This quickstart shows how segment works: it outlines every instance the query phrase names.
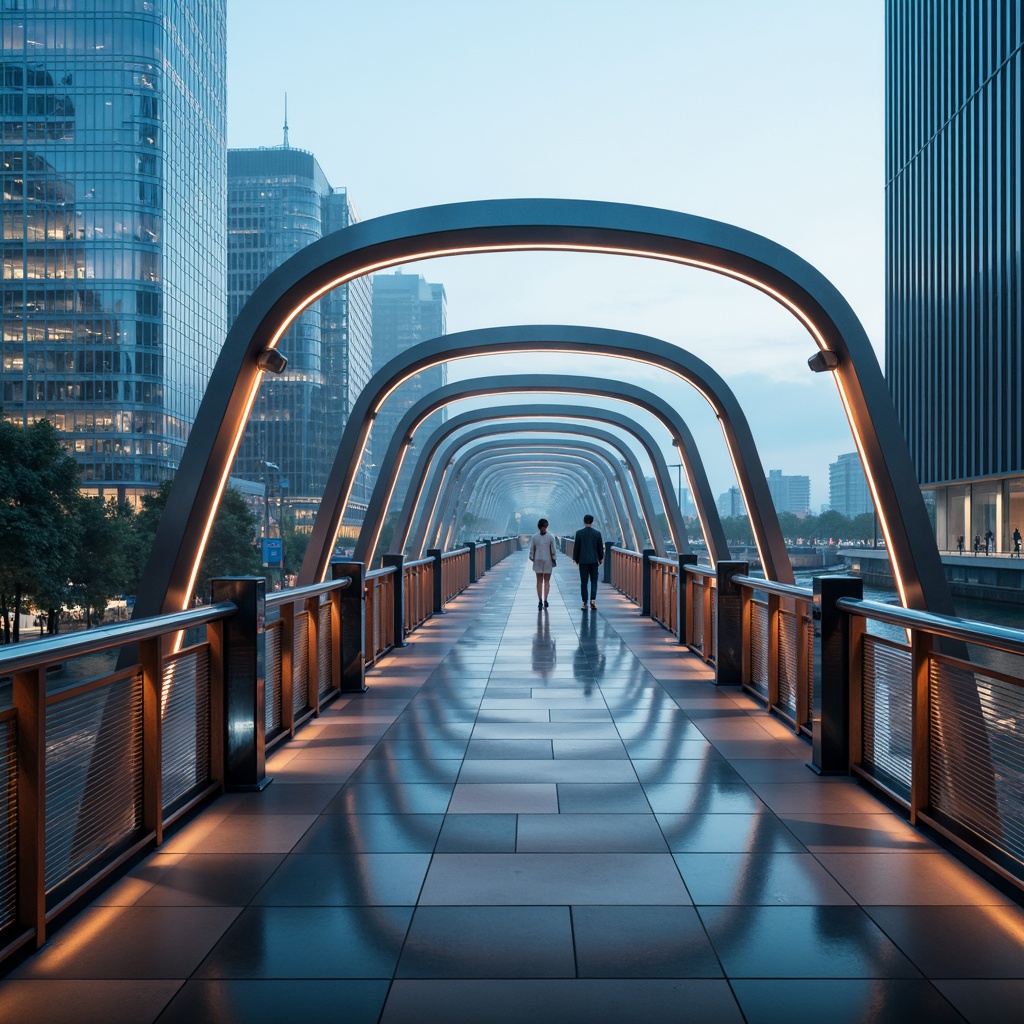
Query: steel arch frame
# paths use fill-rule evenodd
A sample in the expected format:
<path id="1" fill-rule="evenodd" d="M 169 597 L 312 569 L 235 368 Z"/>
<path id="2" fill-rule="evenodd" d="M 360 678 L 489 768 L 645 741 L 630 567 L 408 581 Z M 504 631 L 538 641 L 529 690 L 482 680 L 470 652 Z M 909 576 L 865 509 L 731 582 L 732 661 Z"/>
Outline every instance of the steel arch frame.
<path id="1" fill-rule="evenodd" d="M 597 435 L 566 427 L 566 422 L 574 423 L 578 421 L 608 423 L 630 433 L 639 440 L 651 460 L 656 477 L 663 469 L 667 472 L 663 456 L 649 433 L 628 418 L 610 411 L 594 410 L 584 407 L 573 407 L 571 413 L 563 407 L 538 405 L 522 407 L 507 406 L 469 411 L 449 420 L 431 434 L 422 448 L 407 496 L 406 506 L 418 505 L 421 509 L 432 502 L 437 474 L 432 472 L 424 485 L 423 480 L 430 465 L 435 470 L 447 464 L 453 453 L 476 439 L 500 433 L 540 433 Z M 413 553 L 423 533 L 404 529 L 401 516 L 391 538 L 399 544 L 394 550 L 402 550 L 411 533 L 414 538 Z M 678 550 L 689 550 L 682 517 L 676 514 L 677 530 L 672 529 Z M 364 555 L 373 553 L 380 530 L 369 515 L 371 532 L 362 551 Z M 633 478 L 633 484 L 639 496 L 646 489 L 646 480 Z M 439 450 L 449 436 L 465 427 L 475 428 L 447 442 L 443 451 Z M 678 512 L 675 496 L 671 495 L 671 508 Z M 415 515 L 403 518 L 412 527 Z M 656 549 L 659 538 L 651 536 Z M 617 439 L 616 448 L 621 450 L 621 439 Z M 416 499 L 409 500 L 415 490 Z M 680 540 L 685 547 L 679 549 Z"/>
<path id="2" fill-rule="evenodd" d="M 641 505 L 638 511 L 633 492 L 628 485 L 628 480 L 617 460 L 610 457 L 606 450 L 576 438 L 580 435 L 604 441 L 625 457 L 625 461 L 635 484 L 638 476 L 643 480 L 635 454 L 614 435 L 592 428 L 588 433 L 566 427 L 561 433 L 573 438 L 572 443 L 552 438 L 536 447 L 537 453 L 550 452 L 552 448 L 568 451 L 589 451 L 608 461 L 612 476 L 621 496 L 622 511 L 628 520 L 635 544 L 646 534 L 657 548 L 659 542 L 664 551 L 664 540 L 655 518 L 649 494 L 637 493 Z M 439 509 L 446 510 L 446 501 L 454 501 L 469 490 L 469 479 L 458 489 L 459 476 L 464 464 L 460 460 L 450 479 L 449 497 L 437 504 Z M 539 427 L 531 425 L 514 431 L 500 428 L 480 435 L 532 432 L 544 432 L 552 435 L 560 432 L 543 426 Z M 504 445 L 523 447 L 523 438 L 508 438 Z M 486 446 L 489 450 L 499 448 L 499 443 L 493 440 Z M 481 451 L 484 446 L 479 446 L 466 453 L 470 455 Z M 430 536 L 430 523 L 426 534 Z"/>
<path id="3" fill-rule="evenodd" d="M 608 398 L 643 409 L 659 419 L 672 436 L 673 444 L 679 451 L 712 563 L 729 556 L 728 546 L 700 454 L 686 422 L 668 402 L 654 393 L 629 383 L 584 376 L 544 374 L 540 375 L 513 375 L 497 379 L 469 379 L 446 385 L 422 399 L 409 409 L 397 427 L 378 472 L 378 478 L 363 521 L 373 523 L 384 515 L 384 490 L 378 491 L 384 468 L 390 475 L 386 500 L 390 501 L 407 449 L 406 440 L 413 436 L 424 419 L 437 409 L 460 400 L 511 393 L 588 395 Z M 657 481 L 678 551 L 684 549 L 678 541 L 686 535 L 681 511 L 670 479 Z M 409 486 L 395 535 L 407 539 L 411 519 L 419 504 L 421 487 Z M 773 505 L 749 510 L 751 521 L 778 516 Z M 412 481 L 422 481 L 427 471 L 421 445 Z M 439 429 L 449 431 L 458 417 L 451 417 Z M 751 473 L 763 472 L 759 457 Z M 370 551 L 376 545 L 368 543 L 365 548 Z M 675 517 L 668 511 L 677 508 Z"/>
<path id="4" fill-rule="evenodd" d="M 136 618 L 187 606 L 222 492 L 268 358 L 296 316 L 329 290 L 365 274 L 417 260 L 470 253 L 543 250 L 590 252 L 658 259 L 721 274 L 759 290 L 792 312 L 825 356 L 822 367 L 833 373 L 890 554 L 895 582 L 904 606 L 951 614 L 953 606 L 914 469 L 890 395 L 866 333 L 846 300 L 818 270 L 790 251 L 760 235 L 724 223 L 672 211 L 582 200 L 515 199 L 471 202 L 406 211 L 359 223 L 321 238 L 283 263 L 254 291 L 229 332 L 210 379 L 161 520 L 133 613 Z M 331 547 L 352 483 L 345 479 L 340 493 L 323 496 L 330 511 L 327 522 L 318 514 L 314 535 L 317 548 Z M 327 565 L 318 558 L 301 572 L 303 582 L 323 577 Z M 760 552 L 767 576 L 769 552 Z"/>

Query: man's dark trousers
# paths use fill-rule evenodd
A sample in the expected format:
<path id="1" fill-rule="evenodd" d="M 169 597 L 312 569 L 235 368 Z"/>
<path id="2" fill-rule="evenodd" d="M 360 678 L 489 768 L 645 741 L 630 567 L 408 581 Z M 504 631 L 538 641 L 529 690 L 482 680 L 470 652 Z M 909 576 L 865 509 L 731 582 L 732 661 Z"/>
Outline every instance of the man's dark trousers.
<path id="1" fill-rule="evenodd" d="M 579 564 L 582 600 L 585 604 L 588 599 L 588 580 L 590 585 L 590 601 L 596 603 L 599 566 L 604 556 L 604 543 L 601 533 L 588 524 L 576 532 L 574 540 L 573 558 Z"/>
<path id="2" fill-rule="evenodd" d="M 585 603 L 588 599 L 588 582 L 589 580 L 590 598 L 591 601 L 596 601 L 599 572 L 599 563 L 580 563 L 578 567 L 580 572 L 581 592 L 582 601 Z"/>

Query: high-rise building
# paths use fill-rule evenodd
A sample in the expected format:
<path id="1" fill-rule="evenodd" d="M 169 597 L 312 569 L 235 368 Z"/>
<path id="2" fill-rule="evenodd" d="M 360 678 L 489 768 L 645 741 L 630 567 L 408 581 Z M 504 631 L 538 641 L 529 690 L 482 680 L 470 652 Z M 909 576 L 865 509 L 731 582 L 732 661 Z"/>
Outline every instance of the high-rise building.
<path id="1" fill-rule="evenodd" d="M 870 493 L 859 455 L 855 452 L 840 455 L 829 467 L 829 507 L 850 518 L 874 511 Z"/>
<path id="2" fill-rule="evenodd" d="M 957 536 L 995 534 L 997 550 L 1009 550 L 1014 527 L 1024 528 L 1024 262 L 1022 258 L 1022 103 L 1024 23 L 1019 3 L 888 0 L 886 18 L 887 78 L 886 208 L 887 218 L 887 379 L 927 501 L 933 507 L 939 547 L 953 549 Z"/>
<path id="3" fill-rule="evenodd" d="M 81 467 L 85 491 L 132 501 L 174 475 L 225 334 L 226 174 L 226 0 L 5 0 L 0 19 L 0 167 L 2 171 L 3 285 L 0 313 L 2 412 L 8 420 L 28 424 L 46 417 L 60 430 Z"/>
<path id="4" fill-rule="evenodd" d="M 371 279 L 367 276 L 337 288 L 301 314 L 280 341 L 279 349 L 289 362 L 283 374 L 264 376 L 236 458 L 234 476 L 264 483 L 269 501 L 288 509 L 300 529 L 311 528 L 352 402 L 369 379 L 371 366 Z M 228 154 L 228 321 L 233 323 L 246 300 L 269 273 L 302 248 L 330 232 L 347 226 L 358 219 L 345 190 L 333 190 L 312 153 L 287 145 L 277 147 L 231 150 Z"/>
<path id="5" fill-rule="evenodd" d="M 786 512 L 804 516 L 810 511 L 810 477 L 802 475 L 785 475 L 779 470 L 769 470 L 767 481 L 774 507 L 778 513 Z"/>
<path id="6" fill-rule="evenodd" d="M 443 285 L 428 282 L 418 274 L 408 274 L 400 272 L 373 275 L 373 366 L 375 371 L 413 345 L 446 333 L 446 297 Z M 447 366 L 443 363 L 418 374 L 403 384 L 390 396 L 374 421 L 371 442 L 374 462 L 380 465 L 401 419 L 410 407 L 426 395 L 447 383 Z M 427 419 L 418 431 L 426 438 L 447 415 L 443 409 Z M 395 494 L 402 494 L 412 470 L 413 460 L 406 457 Z"/>
<path id="7" fill-rule="evenodd" d="M 738 487 L 734 485 L 720 495 L 716 503 L 719 514 L 722 518 L 746 517 L 747 513 L 742 494 Z"/>

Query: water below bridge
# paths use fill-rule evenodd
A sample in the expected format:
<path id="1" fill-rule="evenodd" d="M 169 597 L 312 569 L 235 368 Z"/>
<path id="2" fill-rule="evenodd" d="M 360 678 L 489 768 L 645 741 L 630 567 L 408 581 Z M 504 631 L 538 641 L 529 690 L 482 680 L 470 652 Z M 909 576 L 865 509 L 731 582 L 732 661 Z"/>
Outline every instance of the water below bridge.
<path id="1" fill-rule="evenodd" d="M 580 610 L 575 567 L 559 564 L 548 610 L 538 610 L 532 573 L 523 553 L 503 561 L 368 673 L 369 690 L 337 701 L 268 759 L 273 783 L 260 793 L 223 795 L 0 982 L 3 1021 L 157 1021 L 536 1022 L 1001 1021 L 1017 1018 L 1024 993 L 1024 910 L 848 778 L 818 778 L 806 768 L 811 748 L 736 689 L 714 688 L 712 672 L 608 586 L 601 589 L 597 611 Z"/>

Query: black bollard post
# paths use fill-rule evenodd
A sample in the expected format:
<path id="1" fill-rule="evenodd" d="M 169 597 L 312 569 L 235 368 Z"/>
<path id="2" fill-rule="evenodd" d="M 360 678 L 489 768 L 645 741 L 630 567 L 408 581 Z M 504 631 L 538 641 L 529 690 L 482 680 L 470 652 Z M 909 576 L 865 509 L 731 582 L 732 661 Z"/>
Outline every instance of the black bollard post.
<path id="1" fill-rule="evenodd" d="M 224 702 L 224 787 L 230 791 L 261 791 L 271 780 L 265 773 L 265 579 L 253 577 L 223 577 L 211 579 L 212 603 L 231 601 L 239 611 L 223 625 L 222 672 Z"/>
<path id="2" fill-rule="evenodd" d="M 341 619 L 341 633 L 337 648 L 341 668 L 340 691 L 345 692 L 361 692 L 366 690 L 365 673 L 365 563 L 351 561 L 331 563 L 332 578 L 350 577 L 352 583 L 340 591 Z"/>

